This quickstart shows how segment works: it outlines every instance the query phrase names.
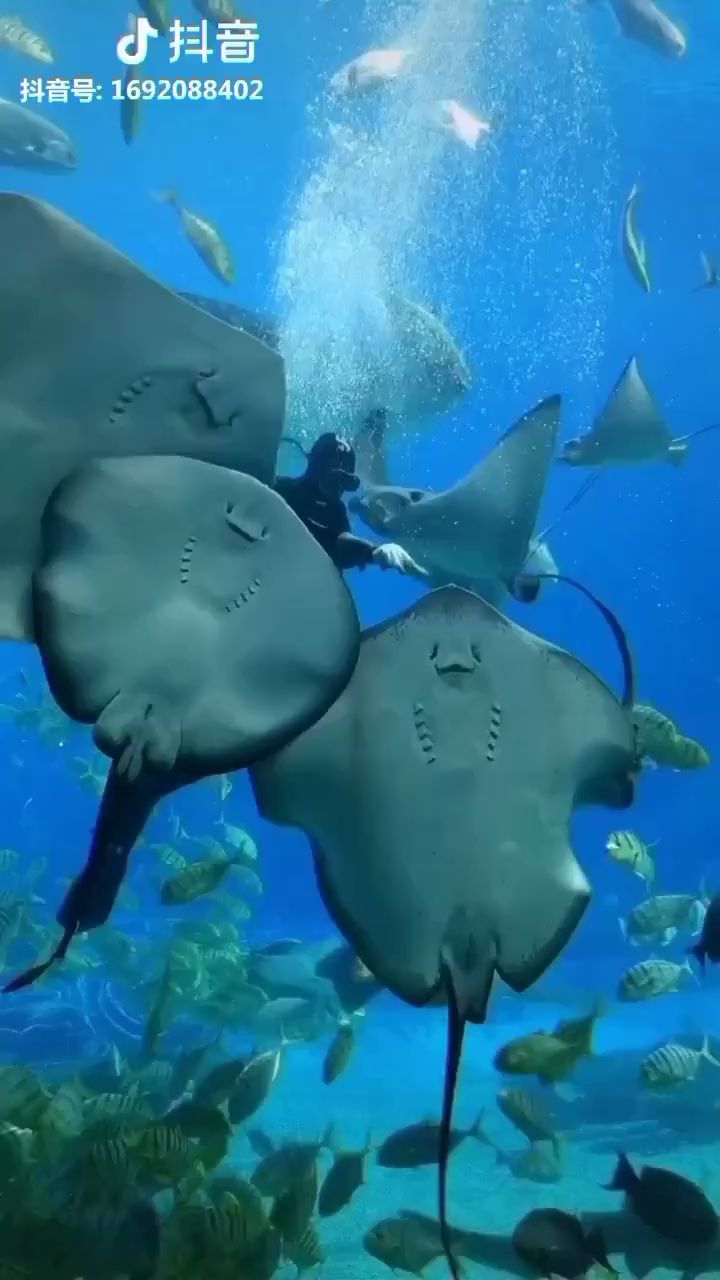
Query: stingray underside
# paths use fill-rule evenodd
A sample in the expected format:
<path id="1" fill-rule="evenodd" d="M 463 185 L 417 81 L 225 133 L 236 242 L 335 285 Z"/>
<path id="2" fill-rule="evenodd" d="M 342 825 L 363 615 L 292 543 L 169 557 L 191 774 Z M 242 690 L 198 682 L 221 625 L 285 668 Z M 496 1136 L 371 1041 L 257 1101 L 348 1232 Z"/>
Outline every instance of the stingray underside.
<path id="1" fill-rule="evenodd" d="M 58 482 L 83 463 L 97 457 L 148 454 L 182 454 L 242 470 L 267 483 L 273 479 L 285 407 L 284 366 L 278 354 L 248 334 L 234 329 L 184 301 L 102 240 L 49 204 L 23 195 L 0 193 L 0 458 L 0 636 L 31 639 L 30 579 L 38 560 L 40 520 L 46 502 Z"/>
<path id="2" fill-rule="evenodd" d="M 539 978 L 567 943 L 587 904 L 591 889 L 569 846 L 568 825 L 574 805 L 601 798 L 625 804 L 635 763 L 634 736 L 627 708 L 580 662 L 512 623 L 478 597 L 451 586 L 427 595 L 420 603 L 364 635 L 359 659 L 349 686 L 321 720 L 272 759 L 250 770 L 260 812 L 271 820 L 300 827 L 312 841 L 320 892 L 340 928 L 377 979 L 410 1004 L 447 1001 L 448 1027 L 438 1167 L 439 1216 L 443 1246 L 455 1280 L 459 1277 L 447 1220 L 447 1174 L 453 1106 L 466 1022 L 484 1020 L 495 973 L 520 992 Z"/>
<path id="3" fill-rule="evenodd" d="M 62 482 L 46 507 L 42 525 L 44 559 L 33 580 L 34 624 L 50 689 L 64 711 L 78 721 L 95 722 L 94 741 L 113 761 L 82 887 L 73 886 L 59 918 L 66 929 L 91 928 L 106 919 L 131 850 L 156 800 L 191 780 L 244 767 L 282 745 L 322 715 L 348 682 L 358 654 L 359 630 L 354 604 L 333 564 L 283 500 L 254 478 L 187 458 L 149 457 L 95 461 Z"/>
<path id="4" fill-rule="evenodd" d="M 537 980 L 567 942 L 586 905 L 590 889 L 568 843 L 568 823 L 574 805 L 600 796 L 611 800 L 634 763 L 632 730 L 628 715 L 608 688 L 576 660 L 509 622 L 482 600 L 454 587 L 433 593 L 411 609 L 364 635 L 359 662 L 346 690 L 321 721 L 277 755 L 251 771 L 260 811 L 271 820 L 303 828 L 313 843 L 322 891 L 340 927 L 377 978 L 409 1003 L 422 1004 L 443 992 L 442 965 L 455 966 L 466 993 L 465 1016 L 482 1021 L 494 971 L 518 991 Z"/>

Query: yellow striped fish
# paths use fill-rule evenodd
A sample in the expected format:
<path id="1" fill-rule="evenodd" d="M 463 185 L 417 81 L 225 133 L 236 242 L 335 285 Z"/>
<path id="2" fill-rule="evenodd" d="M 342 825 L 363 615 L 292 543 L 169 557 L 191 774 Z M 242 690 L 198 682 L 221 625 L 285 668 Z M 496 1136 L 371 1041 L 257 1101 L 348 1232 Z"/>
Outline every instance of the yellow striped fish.
<path id="1" fill-rule="evenodd" d="M 606 849 L 613 861 L 627 865 L 630 870 L 650 887 L 654 884 L 656 873 L 654 861 L 650 854 L 650 849 L 654 847 L 656 842 L 648 845 L 635 833 L 629 830 L 613 831 L 606 842 Z"/>
<path id="2" fill-rule="evenodd" d="M 671 1087 L 695 1080 L 703 1060 L 720 1069 L 720 1062 L 711 1054 L 709 1046 L 709 1037 L 705 1036 L 700 1051 L 670 1042 L 655 1050 L 644 1059 L 640 1067 L 640 1079 L 643 1084 L 652 1087 Z"/>
<path id="3" fill-rule="evenodd" d="M 5 46 L 19 54 L 25 55 L 45 64 L 53 63 L 53 52 L 45 39 L 25 26 L 21 18 L 15 15 L 0 17 L 0 46 Z"/>

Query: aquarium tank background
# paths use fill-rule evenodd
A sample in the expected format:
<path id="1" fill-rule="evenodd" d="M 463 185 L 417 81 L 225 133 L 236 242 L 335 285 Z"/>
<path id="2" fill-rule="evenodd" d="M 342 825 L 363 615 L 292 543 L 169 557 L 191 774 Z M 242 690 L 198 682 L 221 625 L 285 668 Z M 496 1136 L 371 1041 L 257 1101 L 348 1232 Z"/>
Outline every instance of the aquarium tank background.
<path id="1" fill-rule="evenodd" d="M 386 1273 L 575 1276 L 609 1264 L 621 1275 L 720 1273 L 720 1062 L 717 769 L 720 678 L 717 653 L 720 427 L 720 12 L 707 0 L 428 0 L 321 0 L 236 7 L 233 0 L 144 0 L 130 16 L 119 0 L 20 0 L 0 23 L 0 431 L 4 431 L 0 570 L 15 558 L 22 510 L 48 455 L 64 458 L 57 479 L 87 460 L 115 456 L 106 436 L 65 449 L 75 411 L 62 382 L 67 351 L 77 362 L 78 421 L 85 384 L 113 402 L 112 368 L 130 312 L 114 293 L 137 279 L 115 264 L 94 294 L 64 263 L 68 243 L 48 230 L 47 258 L 26 251 L 38 201 L 176 295 L 177 324 L 216 335 L 230 327 L 273 351 L 287 386 L 276 475 L 301 481 L 313 443 L 327 432 L 353 443 L 359 490 L 314 494 L 312 511 L 278 481 L 329 592 L 342 572 L 366 636 L 357 668 L 296 731 L 311 735 L 356 697 L 357 721 L 312 760 L 289 807 L 317 814 L 331 848 L 329 877 L 318 832 L 261 817 L 247 770 L 209 767 L 151 807 L 106 923 L 80 920 L 65 954 L 33 983 L 0 995 L 0 1271 L 3 1275 L 188 1280 L 314 1272 L 352 1280 Z M 111 761 L 51 681 L 43 631 L 39 646 L 10 633 L 3 646 L 0 726 L 3 750 L 0 927 L 3 984 L 49 958 L 63 931 L 55 916 L 87 858 Z M 364 662 L 389 619 L 409 611 L 397 634 L 412 635 L 432 590 L 491 625 L 492 612 L 579 660 L 546 698 L 537 692 L 557 659 L 546 647 L 536 671 L 503 666 L 512 638 L 476 658 L 486 702 L 503 677 L 521 726 L 503 755 L 510 720 L 493 701 L 488 756 L 462 699 L 464 660 L 443 614 L 450 710 L 412 693 L 411 656 L 392 680 Z M 484 1022 L 474 988 L 449 1134 L 440 1127 L 453 1010 L 461 1016 L 449 923 L 432 1000 L 412 999 L 388 974 L 411 971 L 446 897 L 501 971 L 503 938 L 535 978 L 523 993 L 495 978 Z M 594 704 L 580 714 L 571 699 L 586 679 L 628 745 L 622 793 L 581 795 L 580 774 L 612 769 L 583 746 L 568 766 L 558 741 L 592 739 Z M 592 895 L 543 962 L 532 948 L 551 932 L 560 887 L 543 888 L 565 828 Z M 301 622 L 254 655 L 249 690 L 281 689 L 300 638 L 331 608 L 314 585 Z M 539 413 L 560 415 L 551 457 L 540 433 L 518 452 L 493 454 L 510 429 Z M 99 581 L 82 653 L 112 631 L 113 581 Z M 155 670 L 168 662 L 141 610 L 123 633 Z M 537 574 L 574 580 L 611 611 L 631 653 L 635 684 L 625 708 L 619 635 L 581 589 Z M 341 502 L 360 548 L 342 555 L 317 525 Z M 140 357 L 156 370 L 163 339 L 137 307 Z M 423 737 L 437 773 L 413 774 L 407 760 Z M 449 1147 L 446 1231 L 441 1229 L 437 1174 Z M 41 505 L 31 523 L 41 559 L 53 538 Z M 406 698 L 408 727 L 391 744 L 393 706 Z M 159 398 L 157 453 L 174 453 Z M 495 756 L 502 779 L 489 785 L 477 762 Z M 473 893 L 486 883 L 481 932 Z M 553 825 L 566 778 L 567 808 Z"/>

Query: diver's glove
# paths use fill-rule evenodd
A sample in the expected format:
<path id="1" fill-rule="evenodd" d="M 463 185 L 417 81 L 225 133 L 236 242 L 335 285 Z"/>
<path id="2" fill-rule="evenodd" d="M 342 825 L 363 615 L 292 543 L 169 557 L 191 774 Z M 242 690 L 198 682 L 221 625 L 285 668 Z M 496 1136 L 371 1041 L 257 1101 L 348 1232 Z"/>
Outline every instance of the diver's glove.
<path id="1" fill-rule="evenodd" d="M 372 554 L 372 562 L 378 565 L 383 569 L 392 569 L 405 574 L 412 574 L 416 576 L 427 577 L 426 573 L 399 544 L 388 543 L 377 546 Z"/>

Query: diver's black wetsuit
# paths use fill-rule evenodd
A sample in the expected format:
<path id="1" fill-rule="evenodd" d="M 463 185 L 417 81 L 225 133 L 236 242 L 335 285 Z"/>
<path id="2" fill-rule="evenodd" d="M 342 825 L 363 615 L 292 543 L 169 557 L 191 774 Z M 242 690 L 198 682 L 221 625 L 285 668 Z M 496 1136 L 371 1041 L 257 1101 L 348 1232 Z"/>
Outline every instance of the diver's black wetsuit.
<path id="1" fill-rule="evenodd" d="M 378 544 L 351 534 L 348 514 L 341 496 L 344 492 L 357 490 L 360 482 L 355 474 L 355 455 L 351 445 L 329 433 L 319 437 L 311 449 L 305 474 L 298 477 L 279 477 L 275 483 L 275 489 L 303 522 L 339 569 L 362 568 L 370 564 Z"/>

